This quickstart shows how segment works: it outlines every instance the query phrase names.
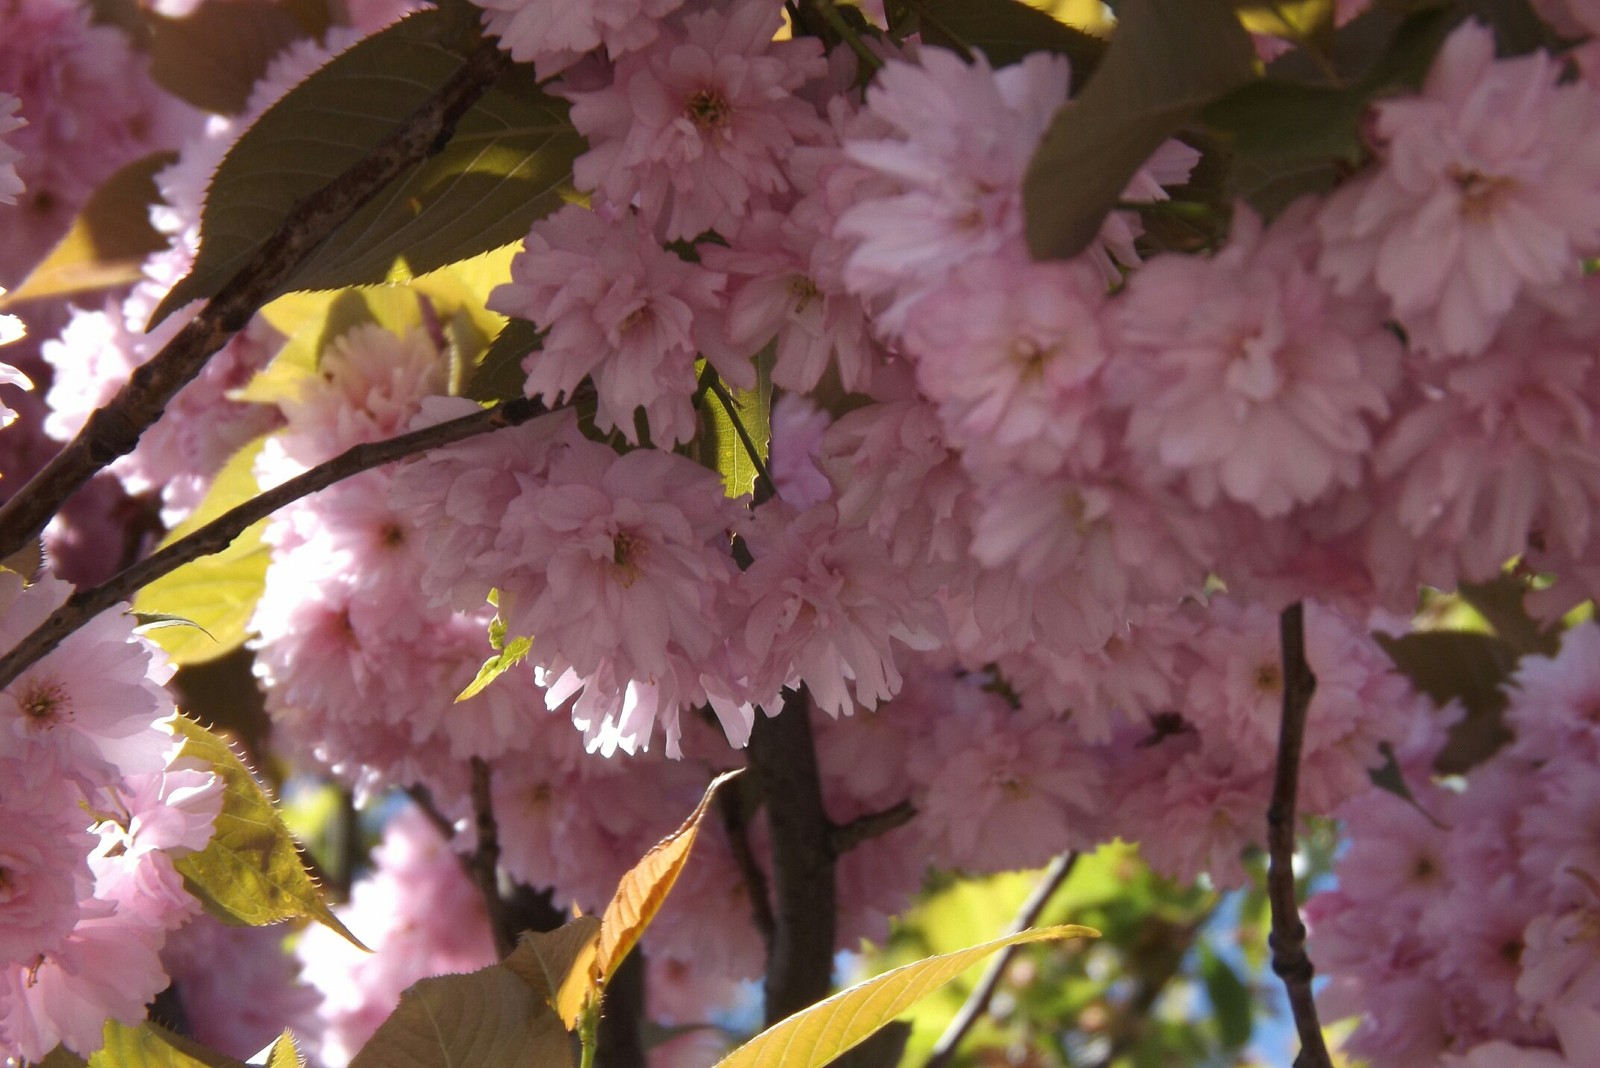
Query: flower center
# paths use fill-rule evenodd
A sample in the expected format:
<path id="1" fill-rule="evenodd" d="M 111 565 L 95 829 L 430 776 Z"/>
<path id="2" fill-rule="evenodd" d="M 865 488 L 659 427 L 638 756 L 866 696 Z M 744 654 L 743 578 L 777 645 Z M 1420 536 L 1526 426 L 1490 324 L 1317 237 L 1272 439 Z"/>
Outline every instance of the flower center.
<path id="1" fill-rule="evenodd" d="M 1471 169 L 1462 169 L 1451 172 L 1451 177 L 1461 194 L 1461 211 L 1463 216 L 1472 220 L 1482 220 L 1494 213 L 1500 199 L 1504 197 L 1512 184 L 1509 179 L 1493 177 Z"/>
<path id="2" fill-rule="evenodd" d="M 639 575 L 639 560 L 643 553 L 643 543 L 626 531 L 618 531 L 613 538 L 613 563 L 618 570 L 620 583 L 625 588 L 630 587 Z"/>
<path id="3" fill-rule="evenodd" d="M 17 700 L 20 709 L 30 725 L 40 730 L 50 730 L 60 723 L 72 720 L 72 711 L 65 688 L 60 681 L 52 679 L 36 679 L 29 683 Z"/>
<path id="4" fill-rule="evenodd" d="M 702 89 L 688 98 L 685 107 L 685 114 L 695 126 L 703 131 L 719 131 L 725 129 L 731 121 L 731 106 L 723 95 L 715 89 Z"/>
<path id="5" fill-rule="evenodd" d="M 789 290 L 795 301 L 794 311 L 798 314 L 804 312 L 812 300 L 818 296 L 819 290 L 815 283 L 807 277 L 802 275 L 798 275 L 791 278 L 788 285 Z"/>

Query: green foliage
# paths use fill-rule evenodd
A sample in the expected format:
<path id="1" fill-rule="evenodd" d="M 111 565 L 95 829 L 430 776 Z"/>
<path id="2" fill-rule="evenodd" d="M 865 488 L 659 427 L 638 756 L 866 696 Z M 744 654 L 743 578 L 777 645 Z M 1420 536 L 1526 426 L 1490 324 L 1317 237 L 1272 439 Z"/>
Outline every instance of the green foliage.
<path id="1" fill-rule="evenodd" d="M 1253 1001 L 1251 991 L 1235 970 L 1208 946 L 1201 943 L 1199 948 L 1200 970 L 1205 989 L 1211 1003 L 1221 1045 L 1228 1050 L 1239 1050 L 1248 1043 L 1253 1033 Z"/>
<path id="2" fill-rule="evenodd" d="M 1098 937 L 1099 932 L 1079 925 L 1062 925 L 1028 930 L 957 951 L 917 961 L 848 988 L 776 1024 L 717 1063 L 718 1068 L 821 1068 L 843 1053 L 855 1047 L 922 998 L 994 952 L 1007 946 L 1049 940 Z"/>
<path id="3" fill-rule="evenodd" d="M 538 90 L 527 67 L 514 67 L 462 119 L 448 145 L 384 189 L 315 251 L 282 290 L 340 288 L 422 273 L 519 240 L 534 221 L 558 207 L 582 141 L 571 128 L 564 103 Z M 192 273 L 173 289 L 153 315 L 156 322 L 188 301 L 214 295 L 283 220 L 293 206 L 355 164 L 457 71 L 461 58 L 447 43 L 455 24 L 439 11 L 422 11 L 355 45 L 286 95 L 241 137 L 214 175 L 201 223 L 201 245 Z"/>
<path id="4" fill-rule="evenodd" d="M 598 943 L 602 922 L 598 916 L 578 916 L 553 932 L 528 932 L 523 935 L 516 949 L 503 963 L 528 983 L 542 1002 L 554 1011 L 569 1031 L 576 1026 L 582 1011 L 591 998 Z"/>
<path id="5" fill-rule="evenodd" d="M 1067 56 L 1072 61 L 1074 86 L 1087 79 L 1105 52 L 1105 41 L 1070 26 L 1022 0 L 901 0 L 897 3 L 892 0 L 886 6 L 891 16 L 891 27 L 898 36 L 919 29 L 923 42 L 970 55 L 975 50 L 982 53 L 995 68 L 1015 63 L 1031 52 L 1048 51 Z"/>
<path id="6" fill-rule="evenodd" d="M 142 616 L 184 620 L 193 624 L 193 628 L 165 627 L 149 635 L 178 666 L 212 660 L 242 645 L 265 582 L 271 549 L 262 542 L 265 521 L 250 527 L 222 552 L 190 562 L 144 587 L 134 599 L 133 610 Z M 223 466 L 196 512 L 166 536 L 162 545 L 172 544 L 259 492 L 253 473 L 254 461 L 265 439 L 261 438 L 242 448 Z"/>
<path id="7" fill-rule="evenodd" d="M 718 389 L 707 391 L 702 404 L 703 427 L 699 444 L 703 462 L 722 476 L 727 497 L 742 497 L 754 493 L 760 471 L 768 459 L 771 435 L 770 423 L 772 396 L 771 370 L 776 352 L 775 343 L 769 343 L 757 357 L 758 383 L 754 389 L 729 390 L 719 382 Z M 732 401 L 731 409 L 724 399 Z"/>
<path id="8" fill-rule="evenodd" d="M 107 1021 L 103 1035 L 104 1047 L 88 1059 L 88 1068 L 244 1068 L 242 1062 L 172 1033 L 157 1025 L 147 1022 L 131 1028 L 113 1019 Z"/>
<path id="9" fill-rule="evenodd" d="M 466 380 L 463 395 L 475 400 L 489 402 L 513 399 L 523 395 L 526 376 L 521 367 L 522 360 L 531 352 L 540 347 L 542 334 L 534 323 L 511 317 L 489 346 L 481 361 L 473 367 Z"/>
<path id="10" fill-rule="evenodd" d="M 1106 56 L 1078 100 L 1059 111 L 1030 164 L 1023 187 L 1028 245 L 1037 258 L 1070 258 L 1089 246 L 1130 180 L 1152 153 L 1203 107 L 1256 77 L 1254 51 L 1228 0 L 1127 0 L 1119 9 L 1121 20 Z"/>
<path id="11" fill-rule="evenodd" d="M 468 700 L 484 690 L 498 677 L 524 660 L 530 651 L 532 639 L 527 637 L 516 637 L 507 642 L 481 666 L 473 681 L 456 696 L 455 701 L 460 702 Z"/>
<path id="12" fill-rule="evenodd" d="M 185 716 L 177 716 L 176 725 L 184 740 L 183 755 L 204 761 L 224 783 L 223 803 L 211 841 L 205 849 L 174 861 L 188 888 L 216 918 L 235 925 L 264 925 L 305 917 L 317 919 L 357 946 L 361 945 L 324 903 L 316 884 L 302 862 L 296 844 L 272 802 L 237 755 L 222 740 Z"/>
<path id="13" fill-rule="evenodd" d="M 1491 756 L 1512 738 L 1502 719 L 1508 701 L 1501 687 L 1517 665 L 1517 649 L 1500 637 L 1479 632 L 1435 630 L 1413 632 L 1398 638 L 1380 634 L 1374 636 L 1402 673 L 1439 706 L 1458 699 L 1466 711 L 1465 717 L 1450 729 L 1448 740 L 1435 762 L 1436 769 L 1444 773 L 1463 773 Z"/>
<path id="14" fill-rule="evenodd" d="M 290 1029 L 286 1028 L 274 1043 L 268 1057 L 267 1068 L 302 1068 L 304 1061 L 299 1052 Z"/>
<path id="15" fill-rule="evenodd" d="M 107 178 L 90 197 L 63 238 L 17 287 L 0 297 L 0 309 L 17 302 L 93 292 L 129 284 L 141 279 L 143 260 L 150 254 L 167 248 L 169 240 L 149 222 L 149 207 L 160 200 L 154 175 L 177 160 L 176 153 L 162 151 L 126 164 Z"/>

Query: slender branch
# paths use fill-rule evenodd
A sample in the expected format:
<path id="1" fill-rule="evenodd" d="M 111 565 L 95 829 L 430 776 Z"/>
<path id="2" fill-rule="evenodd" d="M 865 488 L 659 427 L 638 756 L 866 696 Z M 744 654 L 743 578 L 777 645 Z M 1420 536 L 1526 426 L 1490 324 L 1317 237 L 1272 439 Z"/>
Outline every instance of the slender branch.
<path id="1" fill-rule="evenodd" d="M 1007 946 L 993 958 L 979 982 L 933 1048 L 924 1068 L 943 1068 L 951 1062 L 959 1045 L 978 1020 L 985 1014 L 1007 968 L 1020 946 Z M 1059 855 L 1053 860 L 1014 919 L 1008 933 L 1016 934 L 1031 927 L 1038 921 L 1049 901 L 1070 877 L 1078 858 L 1077 851 L 1070 851 Z"/>
<path id="2" fill-rule="evenodd" d="M 1301 1046 L 1295 1068 L 1331 1068 L 1331 1061 L 1323 1038 L 1312 991 L 1313 966 L 1305 950 L 1306 931 L 1298 910 L 1293 863 L 1299 770 L 1308 711 L 1317 682 L 1305 654 L 1303 606 L 1297 602 L 1284 609 L 1279 620 L 1282 652 L 1283 710 L 1272 796 L 1267 815 L 1269 864 L 1267 881 L 1271 918 L 1270 950 L 1272 967 L 1286 987 Z"/>
<path id="3" fill-rule="evenodd" d="M 455 824 L 439 809 L 427 787 L 420 784 L 413 784 L 403 788 L 408 797 L 447 844 L 454 841 L 456 834 Z"/>
<path id="4" fill-rule="evenodd" d="M 362 471 L 490 431 L 518 425 L 549 411 L 539 401 L 519 398 L 442 423 L 376 442 L 356 445 L 337 456 L 257 496 L 121 572 L 100 585 L 77 592 L 0 659 L 0 688 L 14 681 L 22 671 L 57 647 L 67 636 L 100 613 L 128 599 L 133 592 L 189 562 L 223 550 L 247 528 L 283 506 Z"/>
<path id="5" fill-rule="evenodd" d="M 303 260 L 374 195 L 407 169 L 444 147 L 460 119 L 508 66 L 508 58 L 493 41 L 485 41 L 468 57 L 461 69 L 365 156 L 326 186 L 297 203 L 272 235 L 250 257 L 246 263 L 152 359 L 136 369 L 117 395 L 90 416 L 77 436 L 0 509 L 0 560 L 36 539 L 67 498 L 114 459 L 133 450 L 144 431 L 160 417 L 171 398 L 200 372 L 207 359 L 248 323 L 255 311 L 290 281 Z"/>
<path id="6" fill-rule="evenodd" d="M 835 857 L 840 857 L 867 841 L 880 836 L 908 823 L 917 815 L 917 809 L 907 798 L 886 809 L 868 813 L 842 824 L 834 826 L 830 841 L 830 847 Z"/>
<path id="7" fill-rule="evenodd" d="M 765 801 L 771 840 L 775 930 L 769 949 L 765 985 L 765 1018 L 768 1026 L 826 997 L 830 990 L 837 917 L 835 858 L 831 849 L 833 828 L 824 807 L 810 720 L 811 699 L 805 689 L 790 694 L 780 715 L 757 718 L 746 753 Z"/>
<path id="8" fill-rule="evenodd" d="M 483 899 L 496 947 L 497 957 L 502 960 L 509 956 L 515 947 L 516 937 L 508 922 L 508 914 L 500 892 L 498 871 L 500 855 L 497 824 L 493 815 L 490 767 L 482 757 L 471 757 L 471 792 L 476 832 L 476 846 L 468 861 L 468 867 Z"/>

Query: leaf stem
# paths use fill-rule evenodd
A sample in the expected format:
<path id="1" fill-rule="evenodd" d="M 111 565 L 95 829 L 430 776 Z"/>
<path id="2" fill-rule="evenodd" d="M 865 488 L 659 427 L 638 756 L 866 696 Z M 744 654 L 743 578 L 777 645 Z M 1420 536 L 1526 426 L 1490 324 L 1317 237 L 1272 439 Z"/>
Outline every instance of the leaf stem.
<path id="1" fill-rule="evenodd" d="M 223 550 L 248 528 L 281 507 L 360 472 L 483 433 L 524 423 L 549 411 L 542 403 L 522 397 L 487 409 L 381 441 L 356 445 L 335 457 L 239 505 L 181 539 L 125 569 L 98 586 L 78 591 L 0 659 L 0 687 L 4 687 L 92 618 L 128 599 L 134 591 L 194 560 Z"/>

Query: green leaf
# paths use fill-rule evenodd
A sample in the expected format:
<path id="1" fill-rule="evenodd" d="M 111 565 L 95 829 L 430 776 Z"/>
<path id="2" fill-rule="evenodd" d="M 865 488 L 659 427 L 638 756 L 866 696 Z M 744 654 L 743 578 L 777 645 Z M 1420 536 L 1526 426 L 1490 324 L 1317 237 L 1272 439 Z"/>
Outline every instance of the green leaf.
<path id="1" fill-rule="evenodd" d="M 238 756 L 222 740 L 186 716 L 176 718 L 176 731 L 184 738 L 183 755 L 203 760 L 224 782 L 223 804 L 212 839 L 205 849 L 174 861 L 187 886 L 215 917 L 231 924 L 260 926 L 303 917 L 317 919 L 358 947 L 364 948 L 325 904 L 317 887 L 301 860 L 296 844 L 275 807 Z"/>
<path id="2" fill-rule="evenodd" d="M 1267 79 L 1251 82 L 1211 104 L 1200 113 L 1200 121 L 1238 155 L 1270 158 L 1286 162 L 1310 160 L 1358 163 L 1366 153 L 1360 127 L 1367 108 L 1366 95 L 1340 89 Z"/>
<path id="3" fill-rule="evenodd" d="M 303 1068 L 305 1062 L 298 1050 L 291 1031 L 287 1027 L 273 1044 L 268 1059 L 267 1068 Z"/>
<path id="4" fill-rule="evenodd" d="M 1444 830 L 1445 826 L 1422 807 L 1405 779 L 1392 746 L 1388 741 L 1379 742 L 1379 751 L 1385 761 L 1377 767 L 1369 770 L 1369 778 L 1374 786 L 1403 800 L 1437 828 Z"/>
<path id="5" fill-rule="evenodd" d="M 727 496 L 736 498 L 753 494 L 760 473 L 740 430 L 748 437 L 762 463 L 768 460 L 771 435 L 770 415 L 772 398 L 771 369 L 775 355 L 775 343 L 769 343 L 757 357 L 758 383 L 754 389 L 723 390 L 734 402 L 731 412 L 716 391 L 708 390 L 704 399 L 705 428 L 702 446 L 704 461 L 722 476 Z"/>
<path id="6" fill-rule="evenodd" d="M 1015 63 L 1032 52 L 1047 51 L 1067 56 L 1072 61 L 1074 86 L 1089 75 L 1106 51 L 1105 40 L 1070 26 L 1022 0 L 905 0 L 904 7 L 915 15 L 923 42 L 960 52 L 981 51 L 994 68 Z"/>
<path id="7" fill-rule="evenodd" d="M 133 1028 L 112 1019 L 106 1022 L 103 1034 L 104 1046 L 89 1058 L 88 1068 L 245 1068 L 241 1062 L 147 1021 Z"/>
<path id="8" fill-rule="evenodd" d="M 134 598 L 134 614 L 154 618 L 181 619 L 193 624 L 194 629 L 168 627 L 151 634 L 176 665 L 182 666 L 218 658 L 244 643 L 256 603 L 262 593 L 271 552 L 261 539 L 266 520 L 247 529 L 222 552 L 190 562 L 145 586 Z M 252 466 L 266 438 L 260 438 L 241 448 L 220 470 L 207 494 L 193 514 L 164 538 L 163 546 L 176 541 L 258 493 Z"/>
<path id="9" fill-rule="evenodd" d="M 42 1061 L 37 1062 L 36 1068 L 87 1068 L 88 1062 L 63 1046 L 58 1046 L 45 1056 Z"/>
<path id="10" fill-rule="evenodd" d="M 594 968 L 601 925 L 599 916 L 578 916 L 552 932 L 527 932 L 522 935 L 517 947 L 503 964 L 528 983 L 542 1001 L 557 1013 L 566 1029 L 573 1029 L 595 986 Z"/>
<path id="11" fill-rule="evenodd" d="M 842 1053 L 858 1045 L 917 1001 L 997 950 L 1010 945 L 1066 938 L 1099 937 L 1095 930 L 1074 924 L 1028 930 L 958 951 L 921 960 L 860 983 L 775 1024 L 717 1063 L 716 1068 L 820 1068 Z"/>
<path id="12" fill-rule="evenodd" d="M 1028 168 L 1023 190 L 1028 244 L 1036 258 L 1069 258 L 1088 248 L 1137 169 L 1202 107 L 1255 78 L 1254 51 L 1228 0 L 1126 0 L 1107 55 L 1081 95 L 1058 112 Z"/>
<path id="13" fill-rule="evenodd" d="M 524 396 L 527 377 L 521 366 L 523 358 L 541 346 L 542 333 L 533 322 L 511 317 L 497 335 L 478 364 L 469 372 L 463 395 L 481 402 L 496 402 Z"/>
<path id="14" fill-rule="evenodd" d="M 168 239 L 149 222 L 149 207 L 161 200 L 154 176 L 177 159 L 175 152 L 161 152 L 130 163 L 117 170 L 93 192 L 64 237 L 15 289 L 0 296 L 0 308 L 27 300 L 95 292 L 130 284 L 142 278 L 142 263 L 149 254 L 168 248 Z"/>
<path id="15" fill-rule="evenodd" d="M 484 663 L 473 680 L 455 699 L 457 703 L 465 701 L 477 695 L 498 677 L 524 660 L 530 651 L 532 638 L 518 637 L 507 642 L 502 649 Z"/>
<path id="16" fill-rule="evenodd" d="M 1440 706 L 1458 699 L 1466 710 L 1466 716 L 1450 728 L 1446 745 L 1435 761 L 1435 768 L 1444 773 L 1462 773 L 1494 754 L 1513 737 L 1502 721 L 1507 699 L 1501 687 L 1516 666 L 1517 651 L 1502 638 L 1475 631 L 1418 631 L 1397 638 L 1379 633 L 1374 636 L 1402 674 Z"/>
<path id="17" fill-rule="evenodd" d="M 1202 943 L 1199 948 L 1201 961 L 1201 974 L 1217 1025 L 1220 1041 L 1226 1050 L 1239 1050 L 1249 1042 L 1253 1031 L 1253 1003 L 1249 989 L 1230 965 L 1217 956 L 1209 947 Z"/>
<path id="18" fill-rule="evenodd" d="M 1534 619 L 1524 607 L 1524 598 L 1528 590 L 1527 584 L 1518 576 L 1506 574 L 1486 583 L 1464 584 L 1457 591 L 1458 595 L 1487 621 L 1497 636 L 1507 642 L 1518 655 L 1535 654 L 1553 658 L 1560 646 L 1560 631 L 1558 627 L 1549 627 Z"/>
<path id="19" fill-rule="evenodd" d="M 398 1007 L 350 1062 L 350 1068 L 464 1068 L 468 1066 L 530 1066 L 534 1068 L 565 1068 L 570 1065 L 570 1041 L 561 1021 L 526 981 L 506 966 L 493 965 L 475 972 L 421 980 L 403 993 Z"/>
<path id="20" fill-rule="evenodd" d="M 529 68 L 515 66 L 462 117 L 447 146 L 383 189 L 315 251 L 281 290 L 331 289 L 420 274 L 522 239 L 532 223 L 561 205 L 560 189 L 570 183 L 571 162 L 585 145 L 569 124 L 566 104 L 536 88 Z M 280 224 L 293 206 L 356 163 L 458 70 L 461 59 L 441 42 L 451 23 L 441 12 L 423 10 L 356 44 L 286 95 L 240 138 L 214 176 L 202 218 L 200 249 L 193 270 L 156 309 L 155 322 L 189 301 L 214 295 Z"/>
<path id="21" fill-rule="evenodd" d="M 183 19 L 149 15 L 151 75 L 163 89 L 203 110 L 231 116 L 243 112 L 251 91 L 274 57 L 297 40 L 322 36 L 331 21 L 325 4 L 288 4 L 273 0 L 230 0 L 225 4 L 203 4 Z"/>

